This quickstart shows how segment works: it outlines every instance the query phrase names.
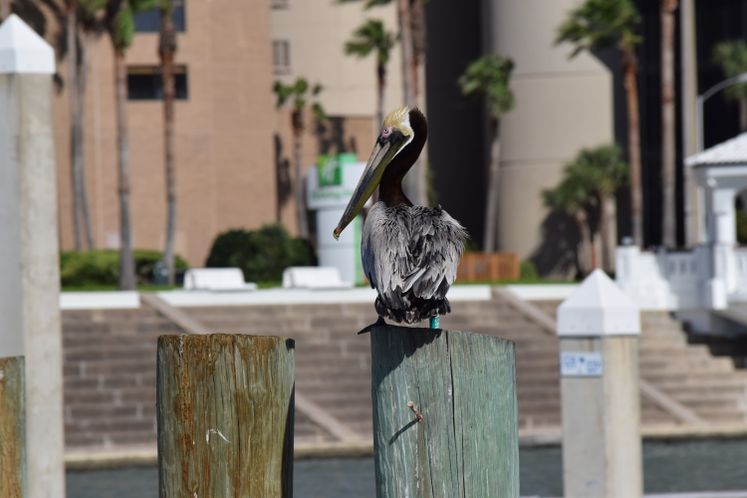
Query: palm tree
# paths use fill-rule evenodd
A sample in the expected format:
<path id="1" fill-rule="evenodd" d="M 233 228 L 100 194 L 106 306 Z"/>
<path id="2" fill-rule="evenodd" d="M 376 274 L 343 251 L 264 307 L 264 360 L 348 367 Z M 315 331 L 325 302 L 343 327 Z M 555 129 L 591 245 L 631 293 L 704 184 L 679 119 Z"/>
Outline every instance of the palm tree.
<path id="1" fill-rule="evenodd" d="M 614 242 L 611 228 L 614 224 L 615 212 L 614 196 L 618 189 L 627 184 L 628 180 L 628 166 L 622 159 L 620 149 L 614 145 L 607 145 L 589 149 L 582 149 L 569 167 L 573 175 L 577 175 L 584 186 L 587 193 L 592 200 L 591 205 L 594 209 L 594 214 L 597 218 L 602 245 L 602 268 L 610 272 L 613 268 L 613 256 Z"/>
<path id="2" fill-rule="evenodd" d="M 173 286 L 175 282 L 174 247 L 174 239 L 176 220 L 176 197 L 174 147 L 174 108 L 175 92 L 174 61 L 177 44 L 176 32 L 173 21 L 173 0 L 160 0 L 160 10 L 161 18 L 159 44 L 159 55 L 162 71 L 164 124 L 164 157 L 167 211 L 165 246 L 163 257 L 163 261 L 168 277 L 168 283 Z"/>
<path id="3" fill-rule="evenodd" d="M 384 118 L 383 104 L 387 72 L 387 65 L 389 61 L 392 49 L 396 40 L 394 34 L 386 30 L 382 21 L 370 19 L 354 31 L 353 36 L 345 45 L 344 50 L 347 55 L 353 55 L 359 58 L 367 57 L 370 53 L 375 52 L 376 58 L 377 90 L 377 121 L 376 126 L 380 126 Z"/>
<path id="4" fill-rule="evenodd" d="M 588 194 L 585 189 L 585 185 L 581 178 L 566 167 L 566 173 L 563 179 L 555 188 L 544 190 L 542 194 L 544 204 L 549 208 L 564 213 L 573 219 L 580 235 L 580 241 L 578 251 L 579 273 L 585 275 L 598 266 L 596 251 L 594 245 L 594 238 L 588 222 Z"/>
<path id="5" fill-rule="evenodd" d="M 565 166 L 563 179 L 555 188 L 543 191 L 544 202 L 549 208 L 559 209 L 572 216 L 577 224 L 583 240 L 588 242 L 591 267 L 595 268 L 599 265 L 595 247 L 597 232 L 601 235 L 602 255 L 602 267 L 608 271 L 612 270 L 611 226 L 614 215 L 614 193 L 628 182 L 628 165 L 622 160 L 620 151 L 615 145 L 607 145 L 590 149 L 582 149 L 573 161 Z"/>
<path id="6" fill-rule="evenodd" d="M 662 171 L 663 197 L 663 244 L 667 247 L 674 247 L 676 243 L 675 195 L 675 121 L 674 95 L 675 91 L 674 72 L 674 41 L 675 27 L 674 12 L 678 6 L 678 0 L 661 0 L 661 45 L 662 67 Z"/>
<path id="7" fill-rule="evenodd" d="M 747 43 L 742 40 L 732 40 L 718 43 L 714 48 L 712 57 L 714 62 L 719 65 L 726 77 L 734 77 L 742 73 L 747 72 Z M 747 131 L 747 84 L 736 84 L 726 89 L 725 92 L 726 97 L 739 102 L 740 130 Z"/>
<path id="8" fill-rule="evenodd" d="M 403 92 L 405 104 L 412 107 L 417 106 L 424 110 L 425 106 L 424 89 L 424 82 L 420 76 L 424 71 L 426 60 L 425 42 L 426 38 L 424 5 L 428 0 L 363 0 L 365 9 L 389 4 L 393 1 L 396 2 L 399 36 L 401 43 Z M 416 163 L 405 178 L 405 189 L 416 204 L 423 204 L 427 203 L 426 194 L 426 180 L 427 148 L 424 148 Z M 337 0 L 342 3 L 361 0 Z"/>
<path id="9" fill-rule="evenodd" d="M 490 116 L 492 141 L 488 182 L 488 193 L 485 212 L 484 239 L 483 247 L 485 252 L 493 252 L 496 248 L 496 235 L 498 208 L 500 157 L 500 119 L 502 115 L 513 107 L 513 95 L 509 85 L 510 76 L 513 68 L 513 60 L 496 55 L 485 55 L 471 63 L 459 79 L 459 83 L 463 95 L 468 96 L 482 95 L 487 101 L 490 111 Z"/>
<path id="10" fill-rule="evenodd" d="M 562 23 L 558 30 L 556 43 L 567 42 L 575 45 L 571 58 L 585 50 L 590 51 L 614 46 L 621 52 L 624 74 L 624 85 L 626 93 L 628 130 L 628 158 L 630 165 L 630 184 L 633 237 L 636 244 L 640 246 L 643 242 L 640 133 L 638 98 L 636 47 L 642 40 L 638 32 L 640 17 L 632 0 L 586 0 L 583 4 L 570 12 L 566 21 Z"/>
<path id="11" fill-rule="evenodd" d="M 94 24 L 85 8 L 81 6 L 77 0 L 67 0 L 65 7 L 66 22 L 65 33 L 68 62 L 68 76 L 66 84 L 68 89 L 70 104 L 70 115 L 71 137 L 70 146 L 71 168 L 71 178 L 73 197 L 73 210 L 74 246 L 76 250 L 82 250 L 84 237 L 86 249 L 94 249 L 94 244 L 87 197 L 85 176 L 84 133 L 85 112 L 84 108 L 87 71 L 87 52 L 86 39 L 89 31 L 95 31 Z"/>
<path id="12" fill-rule="evenodd" d="M 298 78 L 293 84 L 287 85 L 279 81 L 275 82 L 273 90 L 276 95 L 276 107 L 280 108 L 289 103 L 291 108 L 291 120 L 294 144 L 293 145 L 294 155 L 296 212 L 299 237 L 307 240 L 309 235 L 304 189 L 302 160 L 302 138 L 305 127 L 304 113 L 309 103 L 309 98 L 316 99 L 323 88 L 318 84 L 310 86 L 305 78 Z M 316 119 L 320 121 L 326 117 L 320 102 L 313 100 L 310 107 Z"/>
<path id="13" fill-rule="evenodd" d="M 132 246 L 130 212 L 130 191 L 126 105 L 127 93 L 127 72 L 125 60 L 126 51 L 131 45 L 134 35 L 134 13 L 154 8 L 157 0 L 85 0 L 95 12 L 103 9 L 104 23 L 111 40 L 114 58 L 115 104 L 118 163 L 118 183 L 120 215 L 120 240 L 119 287 L 124 290 L 134 290 L 136 285 L 134 260 Z"/>

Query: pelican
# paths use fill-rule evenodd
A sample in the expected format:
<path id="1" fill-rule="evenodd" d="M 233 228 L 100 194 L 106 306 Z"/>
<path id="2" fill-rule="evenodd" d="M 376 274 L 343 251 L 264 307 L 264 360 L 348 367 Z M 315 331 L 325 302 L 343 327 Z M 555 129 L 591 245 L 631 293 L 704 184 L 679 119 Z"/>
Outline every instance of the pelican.
<path id="1" fill-rule="evenodd" d="M 417 108 L 404 107 L 388 113 L 363 173 L 333 234 L 336 240 L 345 228 L 361 211 L 366 202 L 378 186 L 380 199 L 370 209 L 363 227 L 361 242 L 361 255 L 364 272 L 371 285 L 378 293 L 375 306 L 381 324 L 385 318 L 410 324 L 429 319 L 431 328 L 439 328 L 439 316 L 451 312 L 446 294 L 454 280 L 467 236 L 465 229 L 441 207 L 415 206 L 405 195 L 402 188 L 402 180 L 420 154 L 427 137 L 427 120 Z"/>

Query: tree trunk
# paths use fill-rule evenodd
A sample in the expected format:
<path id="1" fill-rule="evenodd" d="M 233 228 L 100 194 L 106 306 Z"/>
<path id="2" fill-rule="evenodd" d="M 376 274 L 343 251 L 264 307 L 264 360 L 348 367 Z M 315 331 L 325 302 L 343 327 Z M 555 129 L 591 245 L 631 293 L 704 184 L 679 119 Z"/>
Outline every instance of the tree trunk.
<path id="1" fill-rule="evenodd" d="M 624 72 L 624 85 L 626 94 L 628 117 L 628 158 L 630 166 L 630 179 L 631 213 L 634 243 L 641 248 L 643 244 L 642 198 L 641 175 L 642 171 L 640 147 L 640 133 L 637 78 L 637 61 L 634 53 L 622 53 L 625 61 Z"/>
<path id="2" fill-rule="evenodd" d="M 79 113 L 77 82 L 78 71 L 77 50 L 77 27 L 76 4 L 73 0 L 67 4 L 66 21 L 66 40 L 68 56 L 68 77 L 67 84 L 71 130 L 70 148 L 71 158 L 71 184 L 73 196 L 72 215 L 74 238 L 74 249 L 78 251 L 82 250 L 81 193 L 79 189 L 81 183 L 79 178 L 82 155 L 80 148 L 81 141 L 79 135 L 82 118 Z"/>
<path id="3" fill-rule="evenodd" d="M 747 131 L 747 97 L 743 97 L 739 99 L 739 111 L 740 131 L 744 132 Z"/>
<path id="4" fill-rule="evenodd" d="M 580 238 L 579 247 L 579 254 L 578 258 L 580 267 L 579 270 L 582 275 L 583 276 L 587 275 L 593 267 L 592 262 L 593 249 L 591 246 L 591 240 L 589 227 L 587 223 L 587 216 L 584 210 L 580 209 L 574 213 L 574 220 L 576 223 L 579 233 Z"/>
<path id="5" fill-rule="evenodd" d="M 379 129 L 382 125 L 384 120 L 384 97 L 386 81 L 386 67 L 383 65 L 377 65 L 377 114 L 375 128 L 375 132 L 378 136 Z"/>
<path id="6" fill-rule="evenodd" d="M 417 105 L 416 94 L 416 80 L 412 78 L 415 74 L 412 69 L 415 65 L 414 58 L 414 49 L 410 5 L 410 0 L 397 0 L 397 10 L 400 35 L 400 45 L 402 53 L 403 95 L 405 105 L 412 106 Z"/>
<path id="7" fill-rule="evenodd" d="M 93 249 L 94 245 L 87 200 L 85 176 L 84 131 L 84 114 L 86 67 L 86 49 L 84 40 L 78 40 L 77 7 L 77 2 L 70 2 L 67 7 L 66 30 L 68 53 L 68 79 L 67 83 L 69 100 L 71 132 L 70 150 L 71 164 L 71 178 L 73 197 L 73 208 L 74 246 L 76 250 L 84 249 L 83 238 L 85 236 L 85 249 Z M 77 57 L 80 49 L 80 59 Z"/>
<path id="8" fill-rule="evenodd" d="M 127 91 L 125 55 L 123 50 L 114 48 L 114 56 L 117 142 L 118 154 L 118 186 L 120 206 L 120 242 L 119 287 L 123 290 L 135 290 L 135 272 L 131 236 L 130 211 L 130 193 L 128 159 L 128 144 L 126 106 Z"/>
<path id="9" fill-rule="evenodd" d="M 303 122 L 302 110 L 294 110 L 292 113 L 292 123 L 294 144 L 295 182 L 296 211 L 298 231 L 298 236 L 303 239 L 308 239 L 308 226 L 306 216 L 306 205 L 304 195 L 304 182 L 302 162 L 302 137 L 304 129 Z"/>
<path id="10" fill-rule="evenodd" d="M 493 137 L 491 147 L 487 197 L 485 207 L 484 243 L 483 248 L 484 252 L 488 253 L 496 251 L 496 240 L 498 209 L 498 204 L 500 181 L 500 124 L 498 120 L 492 119 Z"/>
<path id="11" fill-rule="evenodd" d="M 85 159 L 84 141 L 85 135 L 85 97 L 87 85 L 88 67 L 88 41 L 85 34 L 81 34 L 78 39 L 78 48 L 79 52 L 78 65 L 78 69 L 76 81 L 78 95 L 76 100 L 78 107 L 75 118 L 78 121 L 77 126 L 78 127 L 77 136 L 80 144 L 76 147 L 78 158 L 78 171 L 80 198 L 81 219 L 87 247 L 90 251 L 95 248 L 95 244 L 86 188 Z"/>
<path id="12" fill-rule="evenodd" d="M 674 78 L 674 32 L 675 26 L 674 11 L 677 7 L 677 0 L 661 0 L 661 46 L 662 68 L 662 164 L 663 212 L 663 246 L 672 248 L 676 247 L 675 181 L 675 119 L 674 96 L 675 91 Z"/>
<path id="13" fill-rule="evenodd" d="M 614 211 L 614 199 L 610 196 L 601 196 L 598 198 L 599 208 L 599 229 L 601 241 L 601 263 L 603 270 L 609 272 L 613 270 L 613 238 L 611 234 L 612 222 L 611 216 Z"/>
<path id="14" fill-rule="evenodd" d="M 176 35 L 171 14 L 170 8 L 161 8 L 161 39 L 159 45 L 159 55 L 161 60 L 163 92 L 164 131 L 164 157 L 167 209 L 165 246 L 163 257 L 169 285 L 175 285 L 174 243 L 176 220 L 176 176 L 174 154 L 174 105 L 175 97 L 174 54 L 176 47 Z"/>
<path id="15" fill-rule="evenodd" d="M 397 0 L 398 21 L 400 32 L 400 45 L 402 53 L 403 94 L 405 105 L 412 108 L 418 106 L 418 68 L 415 50 L 415 41 L 413 31 L 413 13 L 411 0 Z M 419 158 L 404 178 L 404 190 L 408 197 L 416 204 L 424 204 L 424 171 L 423 160 Z"/>

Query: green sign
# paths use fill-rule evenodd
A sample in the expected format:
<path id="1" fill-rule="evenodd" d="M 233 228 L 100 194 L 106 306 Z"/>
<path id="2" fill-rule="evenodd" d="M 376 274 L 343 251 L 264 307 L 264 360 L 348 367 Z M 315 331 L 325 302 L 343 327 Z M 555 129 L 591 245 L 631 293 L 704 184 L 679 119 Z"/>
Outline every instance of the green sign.
<path id="1" fill-rule="evenodd" d="M 343 182 L 343 173 L 342 169 L 344 165 L 354 163 L 357 161 L 355 154 L 347 153 L 343 153 L 335 156 L 323 155 L 319 157 L 317 166 L 318 182 L 318 186 L 322 187 L 337 186 L 341 186 Z"/>

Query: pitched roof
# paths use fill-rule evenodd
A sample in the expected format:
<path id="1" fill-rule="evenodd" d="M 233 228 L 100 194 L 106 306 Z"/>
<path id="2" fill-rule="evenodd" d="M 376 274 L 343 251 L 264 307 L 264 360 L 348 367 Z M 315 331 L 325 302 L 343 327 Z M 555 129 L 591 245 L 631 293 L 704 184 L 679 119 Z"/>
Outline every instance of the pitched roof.
<path id="1" fill-rule="evenodd" d="M 733 138 L 686 158 L 685 164 L 691 167 L 701 165 L 719 165 L 742 164 L 747 164 L 747 131 Z"/>

